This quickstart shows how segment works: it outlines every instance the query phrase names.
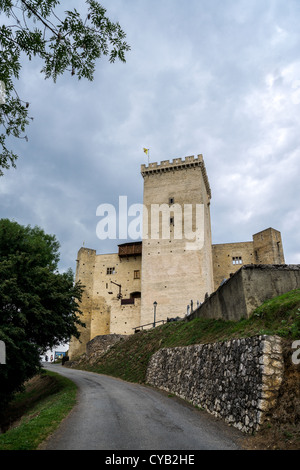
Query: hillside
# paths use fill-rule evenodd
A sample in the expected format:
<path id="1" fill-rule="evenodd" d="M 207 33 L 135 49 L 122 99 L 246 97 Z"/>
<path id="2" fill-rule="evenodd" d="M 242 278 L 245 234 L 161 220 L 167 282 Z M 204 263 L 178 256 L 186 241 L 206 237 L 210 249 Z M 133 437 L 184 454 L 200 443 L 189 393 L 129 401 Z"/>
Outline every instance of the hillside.
<path id="1" fill-rule="evenodd" d="M 300 448 L 300 366 L 294 365 L 291 359 L 293 341 L 300 339 L 300 289 L 297 289 L 266 302 L 256 309 L 251 318 L 241 320 L 237 322 L 220 320 L 196 319 L 189 322 L 183 321 L 171 322 L 153 329 L 142 331 L 121 341 L 91 363 L 83 357 L 69 366 L 83 369 L 120 378 L 124 380 L 141 383 L 145 382 L 146 372 L 149 359 L 158 349 L 166 347 L 186 346 L 194 344 L 219 342 L 235 338 L 239 338 L 265 334 L 270 335 L 277 335 L 283 338 L 284 342 L 285 364 L 285 378 L 281 386 L 279 403 L 262 430 L 255 436 L 248 439 L 246 445 L 252 448 L 273 448 L 288 449 Z"/>

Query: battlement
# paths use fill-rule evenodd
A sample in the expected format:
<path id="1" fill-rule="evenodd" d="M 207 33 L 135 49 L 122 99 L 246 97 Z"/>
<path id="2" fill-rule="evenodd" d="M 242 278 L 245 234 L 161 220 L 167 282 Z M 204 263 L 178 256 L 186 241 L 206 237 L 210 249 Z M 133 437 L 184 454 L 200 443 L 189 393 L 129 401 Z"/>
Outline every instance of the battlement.
<path id="1" fill-rule="evenodd" d="M 145 164 L 141 165 L 141 173 L 144 177 L 145 174 L 163 171 L 169 171 L 194 166 L 200 166 L 203 161 L 203 155 L 198 155 L 197 157 L 191 156 L 187 156 L 184 160 L 181 158 L 176 158 L 171 161 L 169 160 L 163 160 L 160 164 L 156 162 L 150 163 L 147 167 Z"/>
<path id="2" fill-rule="evenodd" d="M 183 159 L 181 158 L 176 158 L 171 161 L 169 160 L 163 160 L 160 164 L 156 162 L 150 163 L 147 167 L 145 164 L 141 165 L 141 173 L 143 178 L 148 175 L 158 173 L 172 171 L 176 171 L 184 169 L 191 168 L 198 166 L 202 167 L 201 168 L 202 174 L 206 188 L 209 198 L 211 198 L 211 191 L 204 162 L 202 154 L 201 154 L 196 157 L 194 156 L 188 156 Z"/>

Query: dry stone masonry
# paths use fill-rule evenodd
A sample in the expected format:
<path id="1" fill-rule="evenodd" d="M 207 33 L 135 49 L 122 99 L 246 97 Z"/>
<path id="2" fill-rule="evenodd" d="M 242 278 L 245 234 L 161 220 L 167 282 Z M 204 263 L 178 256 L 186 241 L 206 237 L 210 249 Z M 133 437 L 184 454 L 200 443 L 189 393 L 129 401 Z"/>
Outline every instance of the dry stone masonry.
<path id="1" fill-rule="evenodd" d="M 156 387 L 176 395 L 206 410 L 215 416 L 223 419 L 243 432 L 251 433 L 259 429 L 268 411 L 275 406 L 279 388 L 283 377 L 283 362 L 280 338 L 273 336 L 257 336 L 252 338 L 237 339 L 221 343 L 195 345 L 186 347 L 165 348 L 158 351 L 150 360 L 147 372 L 147 382 Z"/>
<path id="2" fill-rule="evenodd" d="M 127 339 L 129 336 L 123 335 L 111 334 L 113 335 L 100 335 L 96 336 L 93 340 L 89 341 L 86 346 L 86 357 L 89 362 L 92 363 L 96 362 L 98 358 L 105 353 L 114 345 L 121 340 Z"/>

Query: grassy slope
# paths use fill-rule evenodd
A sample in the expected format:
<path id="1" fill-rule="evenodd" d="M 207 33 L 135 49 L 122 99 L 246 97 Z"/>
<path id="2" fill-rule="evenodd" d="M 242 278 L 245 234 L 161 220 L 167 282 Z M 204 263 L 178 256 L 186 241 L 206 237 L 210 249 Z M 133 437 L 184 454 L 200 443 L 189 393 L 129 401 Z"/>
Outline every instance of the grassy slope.
<path id="1" fill-rule="evenodd" d="M 128 381 L 144 383 L 148 362 L 150 358 L 158 349 L 166 347 L 185 346 L 200 343 L 209 343 L 223 341 L 231 339 L 264 334 L 278 335 L 289 340 L 300 339 L 300 288 L 266 302 L 254 312 L 250 319 L 243 319 L 237 322 L 220 320 L 196 319 L 189 322 L 181 321 L 168 323 L 159 327 L 133 335 L 127 339 L 118 343 L 105 354 L 99 358 L 95 364 L 81 363 L 80 368 L 121 378 Z"/>

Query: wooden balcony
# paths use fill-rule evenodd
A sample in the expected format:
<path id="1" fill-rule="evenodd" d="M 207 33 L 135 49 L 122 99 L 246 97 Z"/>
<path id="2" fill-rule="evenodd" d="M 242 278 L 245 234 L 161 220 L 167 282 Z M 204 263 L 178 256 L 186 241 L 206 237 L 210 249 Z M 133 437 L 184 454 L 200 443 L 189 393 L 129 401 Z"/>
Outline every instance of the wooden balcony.
<path id="1" fill-rule="evenodd" d="M 131 242 L 133 243 L 128 243 L 122 244 L 118 246 L 119 250 L 118 255 L 119 253 L 119 257 L 120 257 L 141 256 L 142 254 L 142 242 Z"/>

